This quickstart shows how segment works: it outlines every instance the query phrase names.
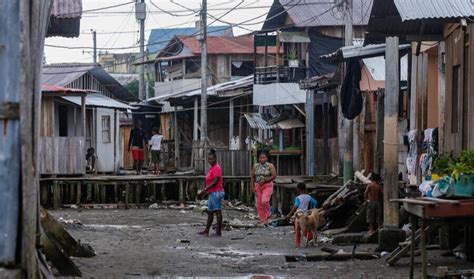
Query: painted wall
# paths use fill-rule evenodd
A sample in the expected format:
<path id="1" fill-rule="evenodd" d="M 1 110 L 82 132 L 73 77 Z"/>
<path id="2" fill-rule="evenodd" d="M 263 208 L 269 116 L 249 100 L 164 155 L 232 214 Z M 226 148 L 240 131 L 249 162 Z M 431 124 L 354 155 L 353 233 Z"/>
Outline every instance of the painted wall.
<path id="1" fill-rule="evenodd" d="M 306 102 L 306 92 L 300 89 L 298 84 L 294 83 L 273 83 L 264 85 L 258 84 L 254 84 L 253 104 L 259 106 L 281 105 L 288 104 L 302 104 Z"/>

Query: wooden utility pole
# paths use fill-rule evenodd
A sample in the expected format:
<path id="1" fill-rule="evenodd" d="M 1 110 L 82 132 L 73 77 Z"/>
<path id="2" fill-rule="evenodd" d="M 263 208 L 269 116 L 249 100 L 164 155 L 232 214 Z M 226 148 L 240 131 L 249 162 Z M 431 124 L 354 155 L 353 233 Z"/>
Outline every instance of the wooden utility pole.
<path id="1" fill-rule="evenodd" d="M 146 98 L 145 89 L 146 91 L 145 76 L 145 62 L 144 39 L 145 28 L 146 10 L 146 4 L 144 0 L 137 0 L 135 7 L 136 14 L 136 18 L 139 22 L 140 26 L 140 37 L 139 41 L 140 45 L 140 62 L 139 71 L 139 100 L 145 100 Z"/>
<path id="2" fill-rule="evenodd" d="M 97 64 L 97 37 L 96 30 L 92 30 L 93 40 L 93 60 L 94 64 Z"/>
<path id="3" fill-rule="evenodd" d="M 345 142 L 343 171 L 344 181 L 345 184 L 348 181 L 353 179 L 353 172 L 354 174 L 353 165 L 354 139 L 353 138 L 353 120 L 344 119 L 345 133 Z M 345 46 L 351 46 L 353 38 L 352 13 L 352 0 L 347 0 L 344 2 L 345 20 L 345 34 L 344 38 L 345 42 Z M 347 62 L 346 64 L 346 75 L 347 73 Z"/>
<path id="4" fill-rule="evenodd" d="M 200 37 L 201 47 L 201 120 L 200 126 L 201 128 L 200 139 L 203 144 L 203 159 L 207 153 L 207 144 L 208 140 L 207 127 L 207 85 L 208 76 L 207 72 L 208 64 L 207 58 L 208 54 L 207 39 L 207 0 L 202 0 L 201 19 Z M 207 170 L 206 165 L 208 164 L 204 163 L 204 170 Z"/>
<path id="5" fill-rule="evenodd" d="M 398 198 L 398 153 L 399 149 L 398 128 L 399 89 L 400 72 L 399 71 L 399 41 L 398 37 L 388 37 L 386 40 L 386 67 L 385 92 L 384 141 L 384 188 L 384 228 L 393 229 L 398 229 L 399 223 L 399 215 L 398 204 L 390 202 L 390 200 Z"/>

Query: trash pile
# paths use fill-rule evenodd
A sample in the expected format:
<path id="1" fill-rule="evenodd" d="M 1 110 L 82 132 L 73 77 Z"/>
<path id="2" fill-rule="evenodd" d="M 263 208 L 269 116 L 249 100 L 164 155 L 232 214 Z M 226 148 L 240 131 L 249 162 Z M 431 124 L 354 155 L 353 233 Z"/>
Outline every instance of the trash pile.
<path id="1" fill-rule="evenodd" d="M 366 205 L 364 202 L 364 193 L 367 186 L 371 181 L 368 177 L 364 175 L 364 171 L 360 172 L 356 172 L 354 180 L 348 182 L 327 198 L 325 202 L 321 205 L 324 211 L 324 215 L 327 221 L 326 225 L 321 229 L 327 231 L 327 234 L 349 232 L 358 232 L 366 230 Z"/>

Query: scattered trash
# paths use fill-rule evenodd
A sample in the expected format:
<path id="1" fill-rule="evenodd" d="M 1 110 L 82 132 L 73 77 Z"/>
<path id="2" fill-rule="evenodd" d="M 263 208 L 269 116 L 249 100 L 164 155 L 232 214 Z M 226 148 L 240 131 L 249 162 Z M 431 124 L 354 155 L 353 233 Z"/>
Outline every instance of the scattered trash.
<path id="1" fill-rule="evenodd" d="M 318 241 L 320 243 L 329 244 L 327 243 L 332 243 L 332 239 L 328 237 L 324 236 L 323 236 L 319 238 Z"/>
<path id="2" fill-rule="evenodd" d="M 68 224 L 81 225 L 81 226 L 83 225 L 81 221 L 76 219 L 65 219 L 62 217 L 61 217 L 57 220 L 60 222 L 64 224 Z"/>
<path id="3" fill-rule="evenodd" d="M 258 216 L 254 215 L 256 214 L 250 213 L 245 215 L 244 214 L 244 218 L 246 218 L 252 220 L 257 220 L 258 218 Z"/>
<path id="4" fill-rule="evenodd" d="M 384 259 L 385 259 L 391 254 L 388 252 L 384 251 L 380 253 L 380 257 Z"/>
<path id="5" fill-rule="evenodd" d="M 405 233 L 408 238 L 411 234 L 411 224 L 406 224 L 404 225 L 403 225 L 402 229 Z"/>
<path id="6" fill-rule="evenodd" d="M 72 204 L 70 208 L 73 209 L 79 209 L 79 206 L 74 204 L 73 205 Z"/>
<path id="7" fill-rule="evenodd" d="M 152 204 L 149 206 L 149 209 L 158 209 L 159 207 L 160 206 L 156 203 Z"/>
<path id="8" fill-rule="evenodd" d="M 231 240 L 243 240 L 246 238 L 242 237 L 232 237 Z"/>
<path id="9" fill-rule="evenodd" d="M 177 239 L 176 242 L 179 243 L 189 244 L 191 242 L 189 240 L 185 239 Z"/>
<path id="10" fill-rule="evenodd" d="M 189 212 L 185 210 L 181 210 L 180 213 L 185 214 Z"/>

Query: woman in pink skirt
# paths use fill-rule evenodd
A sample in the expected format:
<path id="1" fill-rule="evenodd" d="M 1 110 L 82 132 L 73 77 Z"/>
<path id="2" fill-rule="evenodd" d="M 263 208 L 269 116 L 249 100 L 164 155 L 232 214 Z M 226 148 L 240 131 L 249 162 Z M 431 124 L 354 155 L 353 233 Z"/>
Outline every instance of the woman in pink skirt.
<path id="1" fill-rule="evenodd" d="M 270 200 L 272 195 L 273 189 L 273 181 L 276 177 L 276 170 L 273 164 L 268 162 L 269 156 L 268 151 L 261 151 L 258 156 L 259 162 L 253 166 L 251 178 L 251 184 L 252 189 L 255 193 L 256 199 L 256 206 L 260 220 L 262 225 L 267 225 L 271 213 L 270 210 Z"/>

